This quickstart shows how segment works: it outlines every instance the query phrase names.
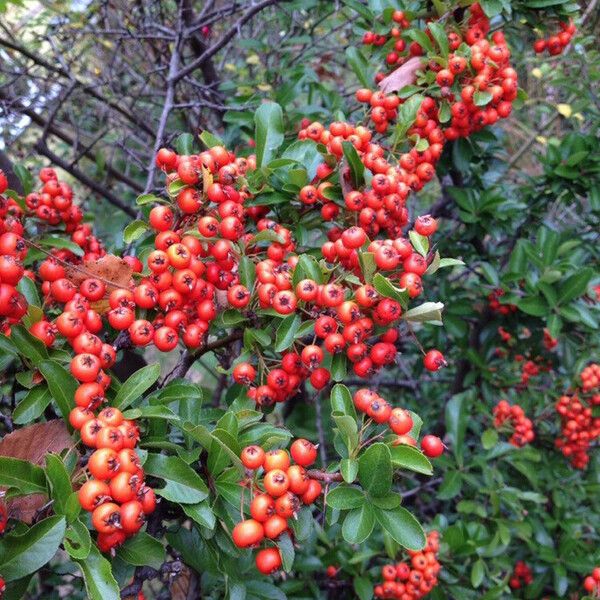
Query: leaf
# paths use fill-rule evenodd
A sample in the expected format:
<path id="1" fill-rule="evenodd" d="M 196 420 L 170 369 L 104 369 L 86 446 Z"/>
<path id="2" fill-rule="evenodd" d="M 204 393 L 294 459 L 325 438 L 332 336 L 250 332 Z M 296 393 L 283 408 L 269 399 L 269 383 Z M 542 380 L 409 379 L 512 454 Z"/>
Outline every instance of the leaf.
<path id="1" fill-rule="evenodd" d="M 415 550 L 419 550 L 423 549 L 426 543 L 426 537 L 422 527 L 417 520 L 409 511 L 404 508 L 399 506 L 391 510 L 386 510 L 378 508 L 374 508 L 374 516 L 384 530 L 388 532 L 394 540 L 407 549 Z"/>
<path id="2" fill-rule="evenodd" d="M 129 564 L 136 566 L 149 566 L 158 570 L 165 560 L 166 555 L 165 550 L 160 541 L 145 532 L 140 532 L 128 539 L 117 551 L 117 556 Z"/>
<path id="3" fill-rule="evenodd" d="M 355 544 L 361 543 L 369 537 L 373 529 L 375 520 L 373 507 L 369 503 L 364 502 L 361 507 L 349 511 L 344 520 L 342 528 L 342 536 L 348 543 Z"/>
<path id="4" fill-rule="evenodd" d="M 374 253 L 370 252 L 359 252 L 358 256 L 361 269 L 366 284 L 371 284 L 374 275 L 377 271 L 377 267 L 375 261 L 375 257 Z"/>
<path id="5" fill-rule="evenodd" d="M 385 277 L 379 273 L 376 273 L 373 278 L 373 285 L 379 294 L 385 297 L 391 298 L 399 302 L 404 309 L 406 308 L 408 301 L 408 291 L 397 288 Z"/>
<path id="6" fill-rule="evenodd" d="M 413 322 L 430 323 L 438 325 L 442 325 L 442 316 L 441 312 L 444 307 L 444 304 L 440 302 L 426 302 L 409 310 L 403 314 L 402 318 L 407 321 Z"/>
<path id="7" fill-rule="evenodd" d="M 351 45 L 346 48 L 345 54 L 349 64 L 363 87 L 367 88 L 371 87 L 371 78 L 369 75 L 369 64 L 363 53 L 355 45 Z"/>
<path id="8" fill-rule="evenodd" d="M 0 456 L 0 486 L 17 489 L 20 494 L 27 494 L 46 493 L 45 477 L 43 469 L 25 460 L 4 456 Z"/>
<path id="9" fill-rule="evenodd" d="M 356 594 L 360 600 L 370 600 L 373 596 L 373 585 L 369 579 L 365 577 L 354 577 L 353 582 L 353 587 Z"/>
<path id="10" fill-rule="evenodd" d="M 412 471 L 427 475 L 431 475 L 433 471 L 432 465 L 426 456 L 416 448 L 408 445 L 398 445 L 390 448 L 392 465 L 396 467 L 408 469 Z"/>
<path id="11" fill-rule="evenodd" d="M 135 220 L 128 224 L 125 228 L 123 234 L 123 238 L 124 242 L 128 244 L 133 242 L 140 238 L 149 228 L 146 222 L 139 220 Z"/>
<path id="12" fill-rule="evenodd" d="M 208 148 L 211 148 L 217 146 L 224 146 L 223 141 L 217 136 L 206 130 L 204 130 L 199 136 L 199 138 L 204 145 Z"/>
<path id="13" fill-rule="evenodd" d="M 40 239 L 39 239 L 37 243 L 42 246 L 46 246 L 51 248 L 55 248 L 66 249 L 74 254 L 79 257 L 83 257 L 85 253 L 83 249 L 77 244 L 69 239 L 51 236 L 46 236 Z"/>
<path id="14" fill-rule="evenodd" d="M 589 268 L 583 268 L 565 279 L 559 287 L 558 296 L 558 303 L 563 304 L 567 303 L 576 298 L 584 294 L 590 281 L 594 274 L 593 269 Z"/>
<path id="15" fill-rule="evenodd" d="M 340 471 L 345 482 L 350 483 L 354 482 L 358 474 L 358 461 L 355 459 L 351 459 L 345 458 L 340 461 Z"/>
<path id="16" fill-rule="evenodd" d="M 469 416 L 469 406 L 473 397 L 470 391 L 455 395 L 447 402 L 445 412 L 445 420 L 447 433 L 451 438 L 454 453 L 460 466 L 463 464 L 464 442 Z"/>
<path id="17" fill-rule="evenodd" d="M 87 558 L 91 550 L 92 541 L 89 531 L 82 521 L 77 519 L 70 524 L 65 533 L 63 544 L 66 550 L 72 558 L 82 560 Z"/>
<path id="18" fill-rule="evenodd" d="M 364 175 L 365 168 L 354 145 L 350 142 L 344 141 L 342 144 L 344 157 L 347 162 L 350 169 L 353 189 L 358 189 L 363 185 L 365 180 Z"/>
<path id="19" fill-rule="evenodd" d="M 299 259 L 293 273 L 292 282 L 295 287 L 302 279 L 310 279 L 319 284 L 323 283 L 323 275 L 320 267 L 315 258 L 310 255 L 302 254 Z"/>
<path id="20" fill-rule="evenodd" d="M 428 257 L 427 256 L 429 249 L 429 239 L 425 236 L 418 233 L 414 230 L 409 230 L 409 237 L 412 244 L 416 251 L 424 257 Z"/>
<path id="21" fill-rule="evenodd" d="M 175 147 L 179 155 L 189 155 L 193 153 L 193 145 L 194 139 L 192 133 L 183 133 L 178 136 L 175 142 Z"/>
<path id="22" fill-rule="evenodd" d="M 447 59 L 449 52 L 448 36 L 442 24 L 438 22 L 433 21 L 428 24 L 428 28 L 439 48 L 442 57 Z"/>
<path id="23" fill-rule="evenodd" d="M 337 384 L 333 386 L 330 395 L 331 406 L 333 412 L 351 416 L 356 418 L 356 413 L 350 391 L 344 384 Z"/>
<path id="24" fill-rule="evenodd" d="M 406 86 L 411 85 L 416 81 L 416 73 L 421 67 L 421 58 L 417 57 L 412 57 L 379 82 L 379 88 L 383 93 L 388 94 L 399 91 Z M 370 87 L 370 85 L 366 85 L 365 87 Z"/>
<path id="25" fill-rule="evenodd" d="M 283 114 L 281 107 L 277 103 L 271 102 L 266 102 L 261 105 L 255 113 L 254 117 L 255 127 L 256 159 L 257 169 L 269 163 L 272 159 L 276 151 L 281 145 L 284 139 Z"/>
<path id="26" fill-rule="evenodd" d="M 23 326 L 19 325 L 11 327 L 11 335 L 10 339 L 12 343 L 17 349 L 19 353 L 35 363 L 48 358 L 48 352 L 46 346 L 37 338 L 32 335 Z"/>
<path id="27" fill-rule="evenodd" d="M 154 363 L 144 367 L 132 374 L 122 385 L 117 392 L 113 405 L 121 410 L 126 408 L 143 395 L 144 392 L 154 385 L 160 375 L 161 368 L 159 363 Z"/>
<path id="28" fill-rule="evenodd" d="M 285 572 L 290 572 L 293 566 L 295 555 L 294 546 L 291 539 L 289 534 L 287 533 L 282 534 L 278 540 L 278 545 L 282 560 L 282 567 Z"/>
<path id="29" fill-rule="evenodd" d="M 518 299 L 517 304 L 518 308 L 529 315 L 540 317 L 544 316 L 548 314 L 549 308 L 545 300 L 538 296 L 529 296 L 527 297 Z"/>
<path id="30" fill-rule="evenodd" d="M 40 307 L 42 303 L 41 303 L 36 284 L 30 277 L 22 277 L 17 286 L 17 290 L 24 296 L 27 301 L 29 305 L 32 305 L 36 307 Z"/>
<path id="31" fill-rule="evenodd" d="M 77 560 L 83 576 L 86 589 L 89 600 L 120 600 L 120 592 L 119 587 L 112 573 L 111 564 L 102 556 L 97 548 L 92 545 L 89 555 L 83 560 Z"/>
<path id="32" fill-rule="evenodd" d="M 68 500 L 73 491 L 69 474 L 60 456 L 51 453 L 46 456 L 46 475 L 50 485 L 51 497 L 54 501 L 53 507 L 55 512 L 66 516 L 68 507 Z"/>
<path id="33" fill-rule="evenodd" d="M 206 500 L 196 504 L 185 504 L 181 506 L 187 516 L 191 518 L 197 523 L 202 526 L 212 530 L 214 528 L 216 521 L 216 517 L 209 504 Z"/>
<path id="34" fill-rule="evenodd" d="M 335 509 L 346 510 L 357 508 L 361 506 L 366 501 L 364 493 L 360 488 L 352 486 L 341 484 L 329 491 L 325 498 L 326 504 Z"/>
<path id="35" fill-rule="evenodd" d="M 163 488 L 155 490 L 158 494 L 170 501 L 185 504 L 196 504 L 208 497 L 208 488 L 198 474 L 179 457 L 159 454 L 149 453 L 143 468 L 146 473 L 164 480 L 166 484 Z"/>
<path id="36" fill-rule="evenodd" d="M 142 194 L 136 198 L 136 204 L 139 206 L 143 206 L 148 204 L 161 203 L 165 201 L 161 198 L 152 194 Z"/>
<path id="37" fill-rule="evenodd" d="M 53 516 L 39 522 L 20 535 L 9 534 L 0 539 L 0 571 L 6 581 L 14 581 L 37 571 L 51 559 L 57 551 L 63 539 L 66 527 L 66 522 L 63 516 Z"/>
<path id="38" fill-rule="evenodd" d="M 473 103 L 479 107 L 487 105 L 491 101 L 493 97 L 491 93 L 483 91 L 476 91 L 473 95 Z"/>
<path id="39" fill-rule="evenodd" d="M 47 387 L 43 385 L 38 385 L 27 392 L 25 396 L 16 407 L 13 413 L 13 422 L 18 425 L 27 424 L 41 416 L 51 400 L 51 396 Z"/>
<path id="40" fill-rule="evenodd" d="M 485 566 L 484 562 L 479 558 L 472 566 L 470 576 L 471 585 L 475 588 L 479 587 L 483 581 L 485 574 Z"/>
<path id="41" fill-rule="evenodd" d="M 77 381 L 61 364 L 54 360 L 43 360 L 38 367 L 40 372 L 47 382 L 50 393 L 57 404 L 60 412 L 64 420 L 68 420 L 69 414 L 74 405 L 74 396 L 78 386 Z"/>
<path id="42" fill-rule="evenodd" d="M 289 348 L 292 344 L 294 342 L 295 336 L 300 327 L 302 321 L 300 315 L 296 313 L 289 315 L 282 319 L 276 331 L 275 348 L 275 352 L 281 352 Z"/>
<path id="43" fill-rule="evenodd" d="M 488 450 L 495 446 L 498 442 L 499 437 L 498 433 L 496 429 L 487 429 L 481 436 L 482 447 L 486 450 Z"/>
<path id="44" fill-rule="evenodd" d="M 359 470 L 358 475 L 361 486 L 373 496 L 382 496 L 389 492 L 391 487 L 393 471 L 392 470 L 390 448 L 383 443 L 379 442 L 371 445 L 361 455 L 359 459 Z"/>
<path id="45" fill-rule="evenodd" d="M 246 287 L 250 291 L 253 289 L 255 280 L 255 268 L 254 264 L 250 258 L 246 256 L 242 256 L 239 263 L 238 268 L 238 274 L 240 279 L 240 283 Z"/>

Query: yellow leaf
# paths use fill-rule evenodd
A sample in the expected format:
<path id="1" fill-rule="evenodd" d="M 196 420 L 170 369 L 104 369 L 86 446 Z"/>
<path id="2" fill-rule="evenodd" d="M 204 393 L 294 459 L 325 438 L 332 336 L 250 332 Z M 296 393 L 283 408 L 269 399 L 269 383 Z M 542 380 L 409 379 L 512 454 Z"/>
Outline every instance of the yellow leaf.
<path id="1" fill-rule="evenodd" d="M 260 59 L 258 55 L 257 54 L 253 54 L 249 56 L 248 56 L 246 60 L 247 64 L 253 65 L 257 65 L 260 64 Z"/>
<path id="2" fill-rule="evenodd" d="M 540 135 L 536 137 L 536 141 L 541 144 L 546 145 L 547 143 L 547 138 L 543 136 Z"/>
<path id="3" fill-rule="evenodd" d="M 531 72 L 532 76 L 533 76 L 538 79 L 540 79 L 543 75 L 542 71 L 538 68 L 534 68 Z"/>
<path id="4" fill-rule="evenodd" d="M 229 71 L 236 71 L 236 66 L 232 63 L 226 63 L 224 66 L 225 69 Z"/>
<path id="5" fill-rule="evenodd" d="M 563 104 L 561 103 L 556 106 L 558 112 L 563 116 L 567 118 L 569 118 L 572 114 L 572 107 L 568 104 Z"/>
<path id="6" fill-rule="evenodd" d="M 261 91 L 265 91 L 264 92 L 270 91 L 272 90 L 272 86 L 269 84 L 260 84 L 256 87 Z"/>

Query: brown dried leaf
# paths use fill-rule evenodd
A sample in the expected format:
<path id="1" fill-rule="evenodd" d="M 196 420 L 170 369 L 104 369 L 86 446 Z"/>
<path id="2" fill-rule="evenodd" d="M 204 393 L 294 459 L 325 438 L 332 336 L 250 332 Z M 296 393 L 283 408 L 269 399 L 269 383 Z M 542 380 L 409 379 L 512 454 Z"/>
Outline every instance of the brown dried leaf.
<path id="1" fill-rule="evenodd" d="M 416 79 L 416 73 L 421 66 L 421 58 L 417 57 L 413 57 L 382 80 L 379 84 L 381 91 L 387 94 L 397 91 L 408 85 L 410 85 L 414 83 Z"/>
<path id="2" fill-rule="evenodd" d="M 0 441 L 0 455 L 29 461 L 42 466 L 48 453 L 59 453 L 66 449 L 74 449 L 74 442 L 63 419 L 56 419 L 48 422 L 34 424 L 17 430 L 6 436 Z M 10 500 L 7 504 L 10 517 L 27 523 L 31 523 L 37 512 L 46 503 L 47 499 L 43 494 L 34 494 Z"/>
<path id="3" fill-rule="evenodd" d="M 108 311 L 109 307 L 108 302 L 108 297 L 113 290 L 120 288 L 130 288 L 132 284 L 133 269 L 123 259 L 114 255 L 106 255 L 99 259 L 85 262 L 81 266 L 75 265 L 66 268 L 66 276 L 74 285 L 79 286 L 85 279 L 96 277 L 103 281 L 106 286 L 106 293 L 104 298 L 96 302 L 91 303 L 90 307 L 102 314 Z"/>
<path id="4" fill-rule="evenodd" d="M 180 573 L 171 581 L 169 588 L 171 600 L 192 600 L 198 597 L 197 577 L 193 571 L 183 564 Z"/>

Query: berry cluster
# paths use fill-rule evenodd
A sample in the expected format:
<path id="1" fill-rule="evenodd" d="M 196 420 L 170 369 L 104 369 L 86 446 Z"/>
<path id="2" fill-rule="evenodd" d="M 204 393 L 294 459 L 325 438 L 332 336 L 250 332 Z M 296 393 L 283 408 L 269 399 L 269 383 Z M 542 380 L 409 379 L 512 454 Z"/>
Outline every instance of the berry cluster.
<path id="1" fill-rule="evenodd" d="M 547 328 L 544 328 L 543 333 L 543 344 L 546 350 L 550 351 L 554 349 L 558 344 L 558 340 L 552 336 Z"/>
<path id="2" fill-rule="evenodd" d="M 275 541 L 285 532 L 291 533 L 289 526 L 289 519 L 295 516 L 302 504 L 310 505 L 321 495 L 322 487 L 318 480 L 312 479 L 306 469 L 317 460 L 317 447 L 306 439 L 297 439 L 292 443 L 289 454 L 284 448 L 265 452 L 260 446 L 248 446 L 242 450 L 241 459 L 245 467 L 255 473 L 262 468 L 262 481 L 256 475 L 247 482 L 253 495 L 250 505 L 250 514 L 252 518 L 244 520 L 237 524 L 232 531 L 232 538 L 235 545 L 240 548 L 257 547 L 266 539 Z M 280 569 L 282 562 L 279 550 L 276 546 L 262 549 L 257 554 L 255 559 L 257 568 L 262 574 L 269 574 Z"/>
<path id="3" fill-rule="evenodd" d="M 409 550 L 410 564 L 406 562 L 385 565 L 382 569 L 383 582 L 375 587 L 374 594 L 377 599 L 415 600 L 424 597 L 437 585 L 437 576 L 441 568 L 440 564 L 437 559 L 437 555 L 439 548 L 439 535 L 437 531 L 432 531 L 427 537 L 427 543 L 424 549 L 419 552 Z"/>
<path id="4" fill-rule="evenodd" d="M 82 485 L 78 493 L 79 501 L 83 509 L 92 513 L 92 524 L 98 532 L 97 542 L 101 551 L 107 552 L 123 543 L 127 537 L 137 533 L 144 523 L 146 516 L 154 511 L 156 504 L 156 498 L 153 490 L 144 483 L 144 473 L 138 456 L 134 449 L 139 439 L 139 429 L 133 421 L 125 420 L 120 410 L 112 407 L 106 407 L 95 416 L 91 409 L 78 406 L 71 411 L 69 418 L 71 425 L 80 432 L 82 440 L 87 446 L 95 449 L 88 461 L 88 468 L 91 478 Z"/>
<path id="5" fill-rule="evenodd" d="M 501 288 L 497 288 L 488 294 L 488 303 L 489 308 L 492 312 L 500 314 L 505 316 L 509 314 L 518 310 L 517 306 L 513 304 L 508 304 L 500 303 L 500 298 L 505 295 L 505 291 Z"/>
<path id="6" fill-rule="evenodd" d="M 464 137 L 510 115 L 513 101 L 517 98 L 517 73 L 509 64 L 510 54 L 502 31 L 495 31 L 490 40 L 486 39 L 490 29 L 489 21 L 478 3 L 473 3 L 462 23 L 456 23 L 458 31 L 449 31 L 446 35 L 450 53 L 443 63 L 438 59 L 420 63 L 421 80 L 429 82 L 431 72 L 435 82 L 421 90 L 425 95 L 414 124 L 407 132 L 417 140 L 427 140 L 429 146 L 420 153 L 414 148 L 407 156 L 403 168 L 407 170 L 411 162 L 417 174 L 421 171 L 433 172 L 432 163 L 424 169 L 421 165 L 437 162 L 446 141 Z M 370 117 L 379 132 L 385 132 L 389 124 L 395 120 L 398 108 L 404 101 L 400 96 L 360 88 L 356 94 L 358 101 L 370 104 Z M 402 27 L 392 27 L 390 38 L 393 48 L 386 56 L 386 63 L 391 67 L 405 64 L 409 59 L 422 56 L 427 52 L 416 40 L 407 45 L 404 38 L 408 37 L 400 28 L 407 29 L 410 24 L 402 11 L 394 11 L 392 21 Z M 387 37 L 366 32 L 363 43 L 389 47 Z M 426 33 L 432 42 L 436 38 L 428 28 Z M 380 82 L 384 76 L 379 73 L 375 81 Z M 424 156 L 428 159 L 416 166 Z"/>
<path id="7" fill-rule="evenodd" d="M 509 584 L 512 589 L 518 589 L 525 585 L 530 585 L 533 580 L 533 576 L 531 568 L 523 561 L 518 561 L 515 565 L 512 575 L 509 581 Z"/>
<path id="8" fill-rule="evenodd" d="M 584 590 L 588 593 L 594 595 L 592 596 L 596 598 L 600 598 L 600 566 L 593 569 L 591 574 L 584 579 L 583 586 Z"/>
<path id="9" fill-rule="evenodd" d="M 576 27 L 572 21 L 568 23 L 562 22 L 559 23 L 560 28 L 559 32 L 547 38 L 543 38 L 536 40 L 533 44 L 534 51 L 539 54 L 547 50 L 549 54 L 553 56 L 561 54 L 565 48 L 570 42 L 573 36 L 577 31 Z"/>
<path id="10" fill-rule="evenodd" d="M 589 462 L 589 449 L 592 443 L 600 437 L 600 417 L 593 417 L 592 408 L 600 405 L 600 393 L 590 393 L 598 389 L 600 383 L 598 377 L 600 366 L 596 364 L 591 364 L 583 370 L 581 375 L 582 383 L 582 389 L 571 395 L 562 395 L 556 404 L 556 410 L 560 416 L 562 428 L 560 436 L 555 441 L 555 446 L 560 449 L 565 457 L 569 458 L 573 467 L 584 470 Z"/>
<path id="11" fill-rule="evenodd" d="M 535 438 L 535 434 L 532 421 L 526 417 L 524 410 L 518 405 L 511 406 L 506 400 L 502 400 L 493 408 L 494 422 L 494 427 L 499 428 L 507 425 L 513 432 L 508 442 L 515 446 L 520 447 L 532 442 Z"/>
<path id="12" fill-rule="evenodd" d="M 416 446 L 417 442 L 409 433 L 413 427 L 413 420 L 409 411 L 400 407 L 392 408 L 390 404 L 375 392 L 366 388 L 358 390 L 353 397 L 353 402 L 357 410 L 364 413 L 376 423 L 381 424 L 387 423 L 389 427 L 397 437 L 393 444 L 395 445 L 404 444 Z M 425 455 L 431 458 L 437 458 L 444 452 L 444 446 L 439 437 L 431 435 L 425 435 L 421 441 L 421 449 Z"/>

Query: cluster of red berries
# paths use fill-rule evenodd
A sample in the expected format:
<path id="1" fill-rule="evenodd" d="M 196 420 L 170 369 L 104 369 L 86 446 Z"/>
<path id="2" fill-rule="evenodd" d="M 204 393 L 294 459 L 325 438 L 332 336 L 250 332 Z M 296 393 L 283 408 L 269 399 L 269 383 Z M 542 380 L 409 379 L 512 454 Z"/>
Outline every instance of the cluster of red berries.
<path id="1" fill-rule="evenodd" d="M 600 365 L 592 364 L 582 371 L 582 389 L 571 395 L 562 395 L 556 404 L 556 410 L 560 416 L 562 427 L 560 436 L 555 440 L 555 444 L 570 461 L 573 467 L 584 470 L 589 462 L 589 449 L 591 445 L 600 435 L 600 417 L 593 417 L 592 408 L 600 405 L 600 393 L 590 393 L 598 389 L 600 382 L 598 375 L 600 371 Z"/>
<path id="2" fill-rule="evenodd" d="M 400 562 L 396 564 L 389 564 L 382 567 L 383 582 L 375 587 L 374 592 L 376 599 L 415 600 L 426 596 L 438 583 L 437 577 L 441 567 L 437 559 L 437 554 L 439 550 L 439 535 L 438 531 L 432 531 L 427 537 L 427 544 L 422 551 L 408 551 L 410 562 Z"/>
<path id="3" fill-rule="evenodd" d="M 530 585 L 533 580 L 533 576 L 531 568 L 523 561 L 518 561 L 515 565 L 512 576 L 509 581 L 509 584 L 512 589 L 518 589 L 522 587 L 522 585 Z"/>
<path id="4" fill-rule="evenodd" d="M 497 288 L 488 294 L 488 303 L 489 308 L 492 312 L 500 314 L 505 316 L 509 314 L 518 310 L 517 306 L 513 304 L 500 304 L 499 298 L 505 295 L 505 291 L 501 288 Z"/>
<path id="5" fill-rule="evenodd" d="M 593 597 L 600 597 L 600 566 L 593 569 L 591 574 L 584 579 L 583 586 L 584 590 L 588 593 L 593 595 Z"/>
<path id="6" fill-rule="evenodd" d="M 560 31 L 554 35 L 547 38 L 543 38 L 536 40 L 533 44 L 534 51 L 539 54 L 547 50 L 549 54 L 553 56 L 561 54 L 565 48 L 570 42 L 573 36 L 577 31 L 576 27 L 572 21 L 568 23 L 562 22 L 559 23 Z"/>
<path id="7" fill-rule="evenodd" d="M 517 72 L 509 65 L 510 53 L 502 31 L 496 31 L 487 39 L 490 28 L 489 20 L 478 3 L 473 3 L 469 9 L 467 22 L 457 24 L 459 31 L 450 31 L 447 35 L 448 46 L 451 52 L 443 65 L 438 58 L 419 65 L 422 70 L 435 73 L 435 87 L 422 90 L 426 97 L 422 103 L 414 124 L 408 132 L 419 140 L 426 139 L 430 146 L 420 153 L 413 149 L 407 156 L 405 170 L 411 162 L 416 168 L 419 157 L 425 156 L 429 159 L 417 167 L 428 172 L 434 171 L 432 166 L 439 158 L 445 142 L 467 136 L 510 115 L 513 101 L 517 98 Z M 398 95 L 361 89 L 356 94 L 358 101 L 370 104 L 370 117 L 379 132 L 385 132 L 390 122 L 395 120 L 398 106 L 404 102 Z M 391 67 L 403 65 L 409 58 L 423 56 L 426 50 L 415 40 L 407 46 L 400 28 L 393 27 L 391 33 L 394 43 L 394 49 L 386 55 L 386 63 Z M 386 45 L 388 38 L 367 32 L 362 41 L 368 44 Z M 392 16 L 393 21 L 405 29 L 409 27 L 409 23 L 402 11 L 395 11 Z M 433 35 L 428 28 L 425 32 L 433 42 Z M 379 73 L 375 81 L 380 82 L 384 75 Z M 430 163 L 427 169 L 421 168 L 425 163 Z M 449 110 L 440 111 L 445 104 Z M 468 51 L 463 51 L 463 45 L 468 46 Z"/>
<path id="8" fill-rule="evenodd" d="M 137 533 L 144 523 L 146 516 L 154 511 L 156 504 L 156 498 L 153 489 L 144 483 L 144 472 L 140 463 L 139 457 L 134 449 L 139 439 L 139 429 L 133 421 L 126 420 L 119 409 L 111 407 L 103 408 L 96 417 L 90 408 L 76 407 L 71 411 L 69 419 L 74 428 L 80 431 L 82 441 L 88 446 L 95 449 L 89 458 L 87 467 L 91 476 L 80 488 L 78 494 L 79 501 L 83 509 L 92 513 L 91 518 L 93 526 L 98 532 L 97 542 L 101 551 L 107 552 L 122 544 L 126 538 Z"/>
<path id="9" fill-rule="evenodd" d="M 493 408 L 494 422 L 494 427 L 499 428 L 508 425 L 513 432 L 508 442 L 515 446 L 520 447 L 532 442 L 535 438 L 535 434 L 532 421 L 526 417 L 524 410 L 518 405 L 510 405 L 506 400 L 502 400 Z"/>
<path id="10" fill-rule="evenodd" d="M 558 339 L 554 338 L 550 333 L 550 331 L 546 328 L 544 328 L 543 333 L 543 344 L 546 350 L 550 351 L 554 349 L 558 344 Z"/>
<path id="11" fill-rule="evenodd" d="M 240 548 L 258 547 L 266 539 L 274 541 L 286 532 L 292 535 L 292 531 L 289 526 L 289 519 L 295 517 L 302 504 L 310 505 L 321 495 L 322 485 L 315 479 L 311 478 L 306 468 L 313 464 L 317 457 L 317 447 L 306 439 L 297 439 L 292 443 L 289 454 L 284 448 L 265 452 L 260 446 L 255 445 L 244 448 L 241 454 L 242 463 L 248 469 L 255 472 L 262 468 L 262 481 L 256 475 L 247 482 L 253 495 L 250 505 L 250 519 L 243 520 L 235 526 L 232 532 L 232 538 L 235 545 Z M 282 563 L 281 555 L 277 546 L 271 546 L 258 551 L 255 560 L 257 569 L 264 574 L 270 574 L 279 569 Z"/>
<path id="12" fill-rule="evenodd" d="M 357 410 L 364 413 L 376 423 L 381 424 L 386 423 L 397 437 L 392 444 L 397 445 L 404 444 L 416 446 L 417 442 L 409 433 L 413 427 L 413 420 L 409 411 L 400 407 L 392 408 L 390 404 L 375 392 L 366 388 L 358 390 L 353 397 L 353 402 Z M 431 458 L 437 458 L 444 452 L 444 444 L 439 437 L 432 435 L 425 435 L 421 441 L 421 449 L 425 455 Z"/>
<path id="13" fill-rule="evenodd" d="M 592 363 L 584 368 L 581 373 L 582 391 L 587 392 L 600 387 L 600 365 L 596 363 Z M 594 402 L 594 404 L 598 404 L 599 402 Z"/>

